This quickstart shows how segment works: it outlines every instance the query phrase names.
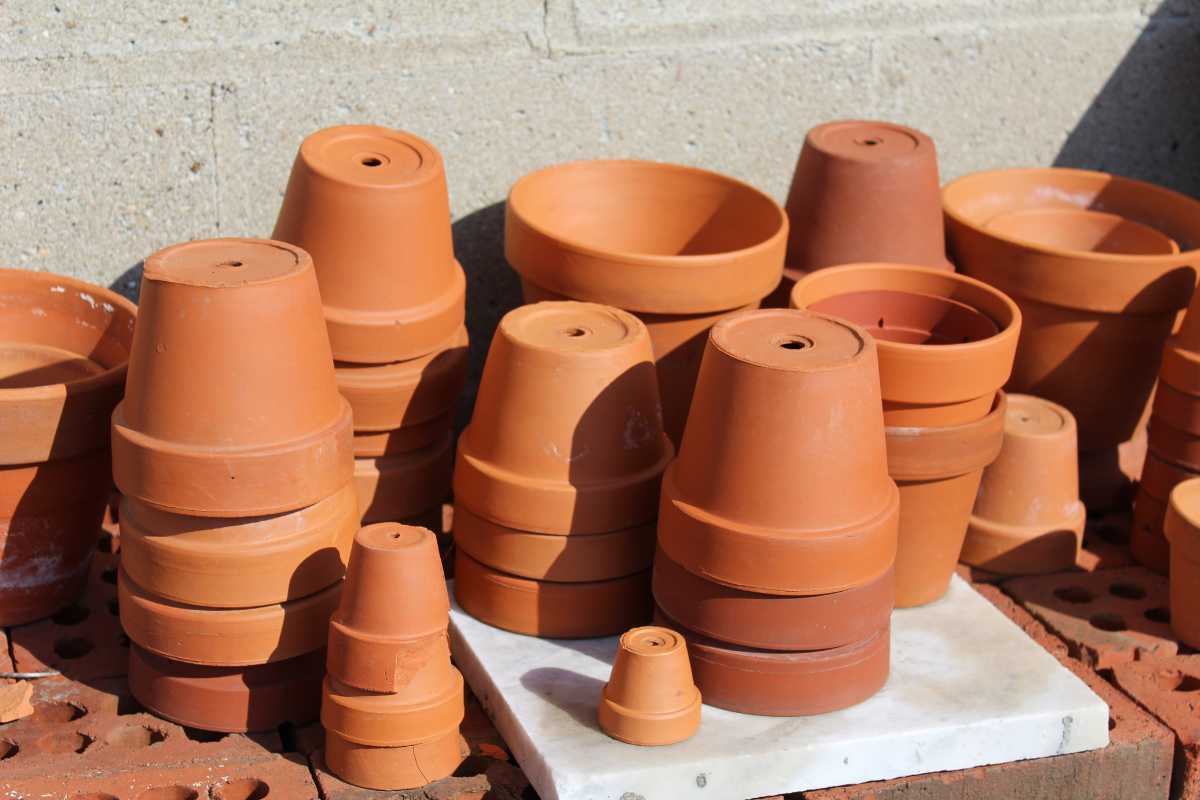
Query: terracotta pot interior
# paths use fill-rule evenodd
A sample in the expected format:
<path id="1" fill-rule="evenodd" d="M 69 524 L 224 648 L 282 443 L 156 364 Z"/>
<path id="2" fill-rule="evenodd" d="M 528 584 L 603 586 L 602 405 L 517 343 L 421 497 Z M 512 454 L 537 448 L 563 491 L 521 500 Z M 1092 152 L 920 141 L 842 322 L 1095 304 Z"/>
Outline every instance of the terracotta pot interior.
<path id="1" fill-rule="evenodd" d="M 996 335 L 1000 327 L 989 317 L 965 304 L 952 299 L 938 296 L 886 290 L 874 290 L 840 294 L 810 305 L 809 310 L 845 319 L 864 327 L 875 339 L 908 344 L 941 345 L 980 341 Z"/>
<path id="2" fill-rule="evenodd" d="M 1118 215 L 1082 209 L 1046 208 L 1020 210 L 1001 214 L 991 219 L 986 225 L 987 229 L 1011 238 L 1058 250 L 1134 255 L 1166 255 L 1180 252 L 1178 246 L 1172 239 L 1151 227 Z"/>

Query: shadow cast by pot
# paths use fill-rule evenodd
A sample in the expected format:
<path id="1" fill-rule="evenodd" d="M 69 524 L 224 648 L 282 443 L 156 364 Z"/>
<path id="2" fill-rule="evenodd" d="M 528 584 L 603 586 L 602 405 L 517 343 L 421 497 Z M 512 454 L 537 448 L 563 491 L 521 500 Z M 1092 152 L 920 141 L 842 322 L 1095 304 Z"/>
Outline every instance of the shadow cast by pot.
<path id="1" fill-rule="evenodd" d="M 592 730 L 601 731 L 595 715 L 599 703 L 605 682 L 573 671 L 555 667 L 537 667 L 527 671 L 520 678 L 522 686 L 570 716 L 577 723 Z"/>

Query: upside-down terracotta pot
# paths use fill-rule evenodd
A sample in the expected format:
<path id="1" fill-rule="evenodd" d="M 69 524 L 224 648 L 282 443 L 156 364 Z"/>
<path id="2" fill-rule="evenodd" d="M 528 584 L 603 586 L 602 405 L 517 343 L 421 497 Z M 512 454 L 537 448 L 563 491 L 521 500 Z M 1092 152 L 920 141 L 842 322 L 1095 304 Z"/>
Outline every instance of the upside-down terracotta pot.
<path id="1" fill-rule="evenodd" d="M 404 694 L 370 692 L 342 684 L 331 678 L 326 679 L 323 689 L 321 721 L 327 731 L 355 744 L 390 747 L 409 746 L 440 737 L 452 731 L 457 732 L 464 715 L 464 682 L 458 670 L 448 667 L 452 679 L 441 694 L 427 697 L 415 702 Z"/>
<path id="2" fill-rule="evenodd" d="M 677 565 L 710 581 L 756 593 L 806 595 L 843 591 L 877 579 L 890 569 L 896 554 L 899 494 L 887 471 L 875 342 L 858 326 L 808 312 L 781 309 L 745 312 L 714 325 L 701 368 L 694 400 L 678 458 L 664 474 L 658 529 L 659 546 Z"/>
<path id="3" fill-rule="evenodd" d="M 18 625 L 49 615 L 70 603 L 84 583 L 111 481 L 108 420 L 123 391 L 136 311 L 132 302 L 104 288 L 72 278 L 13 269 L 0 269 L 0 626 Z"/>
<path id="4" fill-rule="evenodd" d="M 174 602 L 197 606 L 239 608 L 269 605 L 309 596 L 341 580 L 351 545 L 359 526 L 357 498 L 353 485 L 347 483 L 340 491 L 313 505 L 296 511 L 266 517 L 234 518 L 190 517 L 159 511 L 130 498 L 123 498 L 120 515 L 122 545 L 121 565 L 134 584 L 153 594 Z"/>
<path id="5" fill-rule="evenodd" d="M 1171 627 L 1180 641 L 1194 648 L 1200 648 L 1200 479 L 1192 478 L 1177 485 L 1171 492 L 1165 524 L 1165 533 L 1170 545 L 1170 597 Z"/>
<path id="6" fill-rule="evenodd" d="M 166 511 L 194 516 L 237 517 L 281 513 L 312 505 L 337 491 L 352 478 L 351 409 L 338 393 L 311 258 L 303 250 L 280 242 L 246 239 L 215 239 L 175 245 L 146 258 L 141 293 L 141 320 L 134 333 L 126 395 L 112 415 L 114 477 L 123 494 Z"/>
<path id="7" fill-rule="evenodd" d="M 1129 545 L 1131 554 L 1137 562 L 1162 574 L 1168 574 L 1170 555 L 1167 540 L 1164 535 L 1164 524 L 1172 491 L 1180 483 L 1200 476 L 1200 472 L 1165 460 L 1154 450 L 1150 450 L 1147 454 L 1135 501 Z"/>
<path id="8" fill-rule="evenodd" d="M 1160 379 L 1155 391 L 1152 412 L 1153 417 L 1170 428 L 1183 431 L 1192 435 L 1200 435 L 1200 395 L 1193 394 L 1177 389 Z"/>
<path id="9" fill-rule="evenodd" d="M 362 524 L 366 525 L 378 522 L 410 520 L 441 504 L 449 493 L 454 461 L 454 439 L 451 431 L 443 431 L 438 441 L 424 448 L 373 458 L 355 458 L 354 463 L 354 478 Z"/>
<path id="10" fill-rule="evenodd" d="M 456 729 L 436 739 L 416 745 L 393 747 L 379 747 L 353 743 L 331 732 L 325 734 L 324 764 L 335 776 L 348 783 L 370 789 L 401 789 L 416 788 L 452 775 L 469 753 L 469 749 Z"/>
<path id="11" fill-rule="evenodd" d="M 464 322 L 465 276 L 453 253 L 448 195 L 441 155 L 431 144 L 410 133 L 376 126 L 337 126 L 318 131 L 304 139 L 294 164 L 272 238 L 304 247 L 314 258 L 333 355 L 340 361 L 377 364 L 416 358 L 434 352 L 456 333 Z"/>
<path id="12" fill-rule="evenodd" d="M 723 175 L 690 167 L 644 161 L 598 160 L 560 164 L 525 175 L 511 189 L 506 207 L 505 251 L 508 261 L 521 276 L 526 302 L 566 298 L 612 305 L 637 314 L 649 328 L 658 368 L 665 430 L 675 443 L 680 441 L 708 328 L 729 312 L 756 305 L 779 283 L 788 230 L 787 215 L 770 197 L 750 186 Z"/>
<path id="13" fill-rule="evenodd" d="M 1176 428 L 1168 423 L 1165 419 L 1156 416 L 1151 418 L 1148 429 L 1148 449 L 1147 460 L 1151 453 L 1158 455 L 1161 459 L 1200 473 L 1200 434 L 1194 433 Z M 1143 465 L 1143 476 L 1146 469 Z"/>
<path id="14" fill-rule="evenodd" d="M 1003 443 L 998 457 L 984 471 L 959 559 L 963 562 L 1002 575 L 1030 575 L 1067 571 L 1075 566 L 1086 520 L 1086 508 L 1079 498 L 1076 424 L 1069 410 L 1055 403 L 1028 395 L 1007 395 Z"/>
<path id="15" fill-rule="evenodd" d="M 604 686 L 597 712 L 599 726 L 610 737 L 629 744 L 648 746 L 668 745 L 690 738 L 699 727 L 701 716 L 701 695 L 693 681 L 685 637 L 665 627 L 645 626 L 626 631 L 620 638 L 609 681 Z"/>
<path id="16" fill-rule="evenodd" d="M 652 521 L 657 511 L 660 476 L 675 451 L 663 432 L 653 357 L 646 328 L 636 317 L 619 309 L 589 303 L 551 302 L 522 306 L 505 315 L 495 333 L 483 371 L 472 421 L 460 436 L 453 485 L 456 501 L 478 516 L 503 526 L 531 532 L 562 534 L 596 534 L 640 525 Z"/>
<path id="17" fill-rule="evenodd" d="M 1002 293 L 978 281 L 950 272 L 910 265 L 866 263 L 821 270 L 801 279 L 792 290 L 791 306 L 839 317 L 863 326 L 877 340 L 885 423 L 890 426 L 948 426 L 977 420 L 990 412 L 995 394 L 1010 376 L 1022 318 L 1014 302 Z"/>

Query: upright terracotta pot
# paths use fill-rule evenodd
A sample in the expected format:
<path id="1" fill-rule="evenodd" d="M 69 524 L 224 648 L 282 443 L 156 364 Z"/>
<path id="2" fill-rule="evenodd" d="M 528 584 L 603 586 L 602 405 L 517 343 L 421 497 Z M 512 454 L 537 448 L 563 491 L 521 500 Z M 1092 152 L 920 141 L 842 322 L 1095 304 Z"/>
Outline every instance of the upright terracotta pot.
<path id="1" fill-rule="evenodd" d="M 123 390 L 136 312 L 133 303 L 108 290 L 70 277 L 0 268 L 0 626 L 19 625 L 51 614 L 70 603 L 84 584 L 111 485 L 108 419 Z"/>
<path id="2" fill-rule="evenodd" d="M 134 334 L 126 396 L 113 413 L 113 473 L 121 493 L 168 512 L 197 516 L 237 517 L 281 513 L 311 505 L 341 489 L 352 477 L 351 411 L 338 393 L 311 258 L 301 249 L 279 242 L 245 239 L 216 239 L 175 245 L 146 258 L 141 294 L 141 321 Z"/>
<path id="3" fill-rule="evenodd" d="M 596 534 L 644 524 L 656 515 L 660 476 L 674 451 L 662 430 L 658 391 L 649 339 L 645 326 L 627 311 L 588 303 L 554 302 L 523 306 L 505 315 L 495 333 L 481 379 L 473 418 L 460 437 L 453 485 L 456 501 L 478 516 L 503 526 L 525 531 L 560 534 Z"/>
<path id="4" fill-rule="evenodd" d="M 884 404 L 884 420 L 890 426 L 948 426 L 977 420 L 991 411 L 994 395 L 1010 377 L 1022 316 L 1011 299 L 985 284 L 963 276 L 926 267 L 896 264 L 855 264 L 819 271 L 804 278 L 793 287 L 791 306 L 837 316 L 865 327 L 879 343 L 880 382 Z"/>
<path id="5" fill-rule="evenodd" d="M 508 261 L 521 276 L 527 301 L 564 298 L 608 304 L 638 314 L 650 329 L 658 362 L 666 431 L 676 443 L 680 442 L 706 330 L 727 312 L 756 305 L 779 283 L 788 229 L 786 214 L 770 197 L 748 185 L 722 175 L 690 167 L 644 161 L 600 160 L 561 164 L 525 175 L 511 188 L 506 208 L 505 250 Z"/>
<path id="6" fill-rule="evenodd" d="M 742 313 L 715 325 L 701 367 L 695 398 L 679 455 L 664 475 L 658 527 L 660 548 L 682 568 L 713 582 L 756 593 L 805 595 L 842 591 L 874 580 L 890 569 L 896 554 L 899 497 L 894 482 L 888 479 L 875 343 L 861 328 L 829 317 L 792 310 L 765 310 Z"/>
<path id="7" fill-rule="evenodd" d="M 1076 424 L 1072 415 L 1063 406 L 1028 395 L 1008 395 L 1003 442 L 998 458 L 984 470 L 962 550 L 961 561 L 997 574 L 1028 575 L 1067 571 L 1075 566 L 1086 520 L 1086 510 L 1079 498 Z"/>
<path id="8" fill-rule="evenodd" d="M 272 238 L 300 246 L 314 256 L 333 355 L 341 361 L 376 364 L 416 358 L 433 352 L 462 326 L 464 319 L 465 277 L 453 254 L 448 197 L 441 155 L 431 144 L 410 133 L 374 126 L 351 125 L 326 128 L 305 138 L 295 161 Z"/>
<path id="9" fill-rule="evenodd" d="M 632 629 L 622 634 L 608 683 L 603 688 L 597 716 L 601 729 L 612 738 L 634 745 L 651 746 L 672 744 L 690 738 L 699 727 L 701 716 L 701 696 L 692 678 L 686 642 L 681 635 L 667 628 L 649 626 Z"/>
<path id="10" fill-rule="evenodd" d="M 1172 629 L 1182 642 L 1194 648 L 1200 647 L 1200 478 L 1192 478 L 1177 485 L 1171 492 L 1165 524 L 1165 534 L 1170 543 L 1170 605 Z"/>

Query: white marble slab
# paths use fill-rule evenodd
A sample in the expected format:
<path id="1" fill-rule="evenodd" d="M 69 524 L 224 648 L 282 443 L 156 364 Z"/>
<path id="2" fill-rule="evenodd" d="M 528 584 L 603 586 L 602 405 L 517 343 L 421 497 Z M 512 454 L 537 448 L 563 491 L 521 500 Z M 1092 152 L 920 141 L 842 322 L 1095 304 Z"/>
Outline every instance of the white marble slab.
<path id="1" fill-rule="evenodd" d="M 854 708 L 815 717 L 779 718 L 749 716 L 704 706 L 700 731 L 688 741 L 665 747 L 645 748 L 622 744 L 603 735 L 595 720 L 595 708 L 616 648 L 616 638 L 568 641 L 541 640 L 493 629 L 453 607 L 450 632 L 456 661 L 542 800 L 734 800 L 1096 749 L 1108 744 L 1107 704 L 957 576 L 945 598 L 924 608 L 897 611 L 894 616 L 891 678 L 880 693 Z"/>

